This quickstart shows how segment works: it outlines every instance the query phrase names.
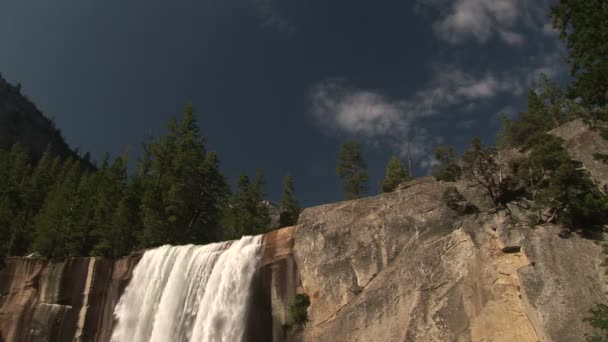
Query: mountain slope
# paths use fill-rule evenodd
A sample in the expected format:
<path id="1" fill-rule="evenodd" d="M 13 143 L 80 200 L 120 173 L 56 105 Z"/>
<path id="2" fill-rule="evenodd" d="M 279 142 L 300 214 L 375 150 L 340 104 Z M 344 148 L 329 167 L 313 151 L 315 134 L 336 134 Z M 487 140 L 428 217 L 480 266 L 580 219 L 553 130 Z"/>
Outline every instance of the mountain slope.
<path id="1" fill-rule="evenodd" d="M 0 76 L 0 148 L 5 149 L 9 148 L 16 143 L 20 143 L 27 147 L 31 152 L 34 159 L 38 159 L 48 146 L 52 154 L 63 158 L 72 157 L 81 159 L 67 144 L 64 140 L 59 130 L 55 128 L 54 122 L 42 114 L 40 110 L 26 97 L 20 93 L 20 85 L 15 86 L 10 84 Z"/>

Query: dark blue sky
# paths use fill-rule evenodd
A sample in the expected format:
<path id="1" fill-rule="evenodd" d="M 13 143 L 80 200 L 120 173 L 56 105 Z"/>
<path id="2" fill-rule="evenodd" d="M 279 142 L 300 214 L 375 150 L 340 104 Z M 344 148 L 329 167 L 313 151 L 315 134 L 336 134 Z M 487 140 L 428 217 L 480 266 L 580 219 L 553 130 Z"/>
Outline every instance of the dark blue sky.
<path id="1" fill-rule="evenodd" d="M 402 154 L 404 136 L 409 135 L 413 142 L 418 175 L 426 173 L 431 162 L 430 153 L 438 143 L 453 144 L 460 152 L 476 134 L 492 144 L 498 126 L 497 113 L 512 114 L 525 107 L 526 92 L 542 72 L 561 80 L 566 70 L 562 62 L 563 52 L 548 19 L 549 0 L 416 0 L 412 1 L 306 0 L 182 0 L 94 1 L 61 0 L 53 1 L 0 0 L 0 71 L 11 83 L 22 82 L 23 90 L 47 115 L 54 117 L 69 144 L 99 159 L 106 150 L 115 157 L 131 146 L 133 159 L 138 156 L 140 143 L 148 137 L 164 133 L 166 122 L 172 116 L 180 117 L 185 104 L 192 103 L 199 114 L 199 122 L 210 148 L 218 152 L 223 170 L 233 181 L 239 173 L 266 172 L 270 200 L 279 200 L 282 178 L 288 173 L 295 177 L 298 196 L 304 206 L 340 200 L 342 190 L 334 170 L 340 142 L 352 137 L 365 144 L 365 155 L 371 176 L 370 191 L 375 193 L 391 153 Z"/>

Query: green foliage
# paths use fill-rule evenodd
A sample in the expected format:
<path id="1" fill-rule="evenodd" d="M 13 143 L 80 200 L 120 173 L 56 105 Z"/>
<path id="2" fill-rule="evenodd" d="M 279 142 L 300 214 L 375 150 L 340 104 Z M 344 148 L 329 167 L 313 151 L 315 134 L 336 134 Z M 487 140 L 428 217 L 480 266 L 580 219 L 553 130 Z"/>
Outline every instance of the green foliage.
<path id="1" fill-rule="evenodd" d="M 270 218 L 267 204 L 264 200 L 265 194 L 264 189 L 265 179 L 262 172 L 259 170 L 253 182 L 247 175 L 241 175 L 237 182 L 237 190 L 231 199 L 226 213 L 227 217 L 224 222 L 226 231 L 224 237 L 230 239 L 235 239 L 245 235 L 255 235 L 265 233 L 270 227 Z"/>
<path id="2" fill-rule="evenodd" d="M 342 179 L 344 192 L 346 199 L 356 199 L 362 197 L 365 193 L 367 188 L 366 184 L 369 177 L 367 172 L 365 163 L 362 156 L 362 149 L 360 144 L 352 141 L 350 141 L 343 144 L 340 149 L 338 165 L 336 171 L 338 176 Z"/>
<path id="3" fill-rule="evenodd" d="M 82 243 L 86 232 L 80 224 L 82 219 L 85 206 L 82 199 L 82 190 L 80 186 L 81 170 L 78 161 L 69 159 L 64 164 L 58 178 L 57 182 L 48 195 L 43 207 L 34 220 L 35 235 L 32 245 L 32 250 L 48 257 L 61 257 L 87 255 Z"/>
<path id="4" fill-rule="evenodd" d="M 594 159 L 600 161 L 604 163 L 608 163 L 608 154 L 596 153 L 594 154 L 593 155 Z"/>
<path id="5" fill-rule="evenodd" d="M 308 307 L 311 305 L 309 296 L 305 294 L 296 294 L 294 301 L 290 304 L 289 309 L 289 326 L 302 326 L 308 322 Z"/>
<path id="6" fill-rule="evenodd" d="M 206 243 L 224 235 L 219 230 L 219 219 L 226 206 L 229 190 L 226 178 L 220 173 L 217 154 L 206 151 L 204 139 L 200 134 L 193 109 L 188 107 L 182 121 L 170 121 L 168 133 L 144 146 L 145 153 L 139 162 L 135 174 L 129 177 L 127 170 L 127 155 L 111 160 L 106 154 L 98 170 L 91 170 L 82 160 L 53 158 L 49 147 L 35 165 L 30 162 L 29 153 L 22 147 L 16 144 L 10 151 L 0 150 L 0 254 L 5 255 L 22 255 L 29 252 L 36 252 L 49 257 L 81 256 L 90 254 L 117 257 L 127 254 L 137 248 L 154 246 L 167 243 Z M 262 198 L 263 178 L 261 174 L 253 186 Z M 263 206 L 258 210 L 267 214 L 267 207 Z M 254 227 L 267 225 L 257 222 Z"/>
<path id="7" fill-rule="evenodd" d="M 608 128 L 601 128 L 600 131 L 600 135 L 603 139 L 608 140 Z"/>
<path id="8" fill-rule="evenodd" d="M 433 175 L 435 179 L 439 181 L 454 182 L 459 180 L 461 175 L 461 168 L 456 162 L 455 154 L 453 148 L 450 146 L 445 145 L 441 146 L 438 146 L 434 152 L 435 159 L 440 163 L 433 167 Z"/>
<path id="9" fill-rule="evenodd" d="M 381 188 L 383 192 L 391 192 L 395 190 L 398 185 L 411 179 L 406 173 L 405 169 L 402 163 L 396 155 L 393 155 L 389 161 L 386 168 L 385 177 L 381 184 Z"/>
<path id="10" fill-rule="evenodd" d="M 505 117 L 502 118 L 502 126 L 497 138 L 497 147 L 502 148 L 514 147 L 523 148 L 529 148 L 540 135 L 570 120 L 576 116 L 584 116 L 585 111 L 573 101 L 567 100 L 557 86 L 545 76 L 541 76 L 541 88 L 540 93 L 530 90 L 528 94 L 528 110 L 519 114 L 515 120 L 511 120 Z"/>
<path id="11" fill-rule="evenodd" d="M 582 98 L 585 105 L 591 108 L 604 106 L 608 99 L 608 20 L 608 6 L 604 0 L 560 0 L 552 9 L 551 13 L 554 27 L 560 32 L 560 36 L 566 45 L 568 52 L 567 60 L 571 67 L 571 74 L 574 79 L 571 89 L 572 96 Z"/>
<path id="12" fill-rule="evenodd" d="M 501 191 L 500 176 L 500 168 L 495 159 L 496 149 L 489 146 L 484 146 L 479 138 L 474 138 L 471 143 L 471 147 L 462 155 L 462 172 L 464 178 L 484 188 L 496 205 L 501 203 L 500 193 Z"/>
<path id="13" fill-rule="evenodd" d="M 29 153 L 23 146 L 17 144 L 12 147 L 10 151 L 4 151 L 0 156 L 0 165 L 2 168 L 0 176 L 0 219 L 0 246 L 0 250 L 6 254 L 15 254 L 23 251 L 24 247 L 24 243 L 28 238 L 28 233 L 23 226 L 24 223 L 27 219 L 27 211 L 24 207 L 28 204 L 28 199 L 26 193 L 30 181 L 29 177 L 31 170 L 31 165 Z"/>
<path id="14" fill-rule="evenodd" d="M 228 187 L 225 177 L 219 172 L 217 155 L 206 151 L 205 140 L 200 134 L 193 107 L 188 106 L 181 121 L 170 120 L 168 127 L 168 134 L 156 139 L 146 146 L 146 154 L 140 167 L 143 189 L 141 208 L 143 228 L 140 238 L 140 247 L 150 247 L 162 244 L 205 243 L 210 241 L 212 236 L 216 235 L 214 231 L 217 227 L 222 207 L 228 194 Z"/>
<path id="15" fill-rule="evenodd" d="M 295 196 L 295 186 L 293 177 L 290 176 L 286 176 L 283 182 L 283 192 L 281 200 L 281 211 L 279 221 L 280 227 L 292 226 L 296 224 L 298 220 L 301 209 Z"/>
<path id="16" fill-rule="evenodd" d="M 92 254 L 115 257 L 121 256 L 130 253 L 129 247 L 134 245 L 133 231 L 139 230 L 141 226 L 136 218 L 139 212 L 138 208 L 139 202 L 138 198 L 133 198 L 137 193 L 134 188 L 135 184 L 128 184 L 127 165 L 127 158 L 120 157 L 115 159 L 110 166 L 106 160 L 98 173 L 92 177 L 93 183 L 89 189 L 95 194 L 91 202 L 93 208 L 89 223 L 91 233 L 94 237 L 95 243 L 92 248 Z M 115 238 L 120 235 L 120 239 Z"/>
<path id="17" fill-rule="evenodd" d="M 526 185 L 537 212 L 538 217 L 540 221 L 549 222 L 556 221 L 572 228 L 579 228 L 589 232 L 601 230 L 604 224 L 608 223 L 608 198 L 598 190 L 586 173 L 582 170 L 580 162 L 571 160 L 560 138 L 545 134 L 541 140 L 530 149 L 529 155 L 523 159 L 518 167 L 517 175 Z M 543 215 L 543 211 L 549 209 L 549 215 Z"/>
<path id="18" fill-rule="evenodd" d="M 587 336 L 587 342 L 603 342 L 608 341 L 608 306 L 603 304 L 599 304 L 595 308 L 590 309 L 590 316 L 584 318 L 583 320 L 587 322 L 594 328 L 599 332 L 592 336 Z"/>

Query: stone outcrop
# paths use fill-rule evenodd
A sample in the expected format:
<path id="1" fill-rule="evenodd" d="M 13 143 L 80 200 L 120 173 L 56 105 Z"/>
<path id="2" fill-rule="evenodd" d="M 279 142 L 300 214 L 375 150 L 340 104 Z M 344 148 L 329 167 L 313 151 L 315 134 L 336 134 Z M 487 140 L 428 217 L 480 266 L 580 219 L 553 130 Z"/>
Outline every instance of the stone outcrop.
<path id="1" fill-rule="evenodd" d="M 127 284 L 132 270 L 141 256 L 135 255 L 115 261 L 99 258 L 74 258 L 62 261 L 52 261 L 40 258 L 6 258 L 0 274 L 0 341 L 108 341 L 113 322 L 112 313 L 122 291 Z"/>
<path id="2" fill-rule="evenodd" d="M 608 153 L 608 140 L 603 139 L 599 134 L 599 132 L 591 130 L 582 120 L 578 119 L 565 124 L 551 131 L 550 133 L 563 139 L 568 150 L 573 159 L 580 161 L 589 172 L 592 178 L 601 189 L 608 187 L 608 164 L 601 162 L 593 157 L 593 153 Z"/>
<path id="3" fill-rule="evenodd" d="M 308 209 L 303 212 L 294 239 L 294 258 L 298 268 L 302 291 L 311 297 L 310 322 L 291 340 L 296 341 L 472 341 L 585 341 L 584 334 L 591 332 L 589 326 L 581 320 L 592 306 L 607 299 L 604 291 L 602 247 L 594 241 L 574 236 L 569 239 L 558 238 L 559 227 L 549 226 L 534 228 L 513 225 L 503 212 L 483 213 L 464 216 L 458 215 L 438 200 L 449 184 L 426 181 L 410 185 L 395 193 Z"/>

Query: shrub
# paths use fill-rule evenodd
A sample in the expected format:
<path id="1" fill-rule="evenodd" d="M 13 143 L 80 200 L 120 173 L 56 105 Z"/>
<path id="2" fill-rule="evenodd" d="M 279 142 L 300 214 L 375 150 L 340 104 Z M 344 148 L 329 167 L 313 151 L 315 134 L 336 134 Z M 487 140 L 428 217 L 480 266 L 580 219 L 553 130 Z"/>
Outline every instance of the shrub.
<path id="1" fill-rule="evenodd" d="M 290 317 L 289 326 L 302 326 L 308 322 L 308 308 L 310 305 L 310 299 L 308 295 L 304 294 L 297 294 L 294 300 L 289 307 L 289 313 Z"/>
<path id="2" fill-rule="evenodd" d="M 433 167 L 433 175 L 435 179 L 439 181 L 454 182 L 459 180 L 461 175 L 461 168 L 457 165 L 454 151 L 452 147 L 444 145 L 437 147 L 434 153 L 435 158 L 439 163 Z"/>
<path id="3" fill-rule="evenodd" d="M 608 306 L 599 303 L 596 307 L 590 310 L 591 316 L 585 317 L 583 320 L 589 323 L 593 327 L 597 330 L 602 332 L 593 336 L 587 336 L 587 341 L 592 342 L 599 342 L 608 341 Z"/>
<path id="4" fill-rule="evenodd" d="M 444 192 L 442 196 L 442 201 L 451 209 L 461 214 L 469 214 L 477 212 L 478 210 L 475 206 L 468 202 L 464 197 L 457 189 L 456 187 L 448 187 Z"/>

